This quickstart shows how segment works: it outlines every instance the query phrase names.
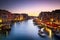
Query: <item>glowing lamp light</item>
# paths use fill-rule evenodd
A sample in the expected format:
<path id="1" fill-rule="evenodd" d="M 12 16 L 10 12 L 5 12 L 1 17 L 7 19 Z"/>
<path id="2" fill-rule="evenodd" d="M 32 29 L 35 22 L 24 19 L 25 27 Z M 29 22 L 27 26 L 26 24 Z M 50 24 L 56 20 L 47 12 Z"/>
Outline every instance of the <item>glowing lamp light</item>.
<path id="1" fill-rule="evenodd" d="M 0 19 L 0 22 L 2 22 L 2 19 Z"/>
<path id="2" fill-rule="evenodd" d="M 51 18 L 51 21 L 53 21 L 53 18 Z"/>

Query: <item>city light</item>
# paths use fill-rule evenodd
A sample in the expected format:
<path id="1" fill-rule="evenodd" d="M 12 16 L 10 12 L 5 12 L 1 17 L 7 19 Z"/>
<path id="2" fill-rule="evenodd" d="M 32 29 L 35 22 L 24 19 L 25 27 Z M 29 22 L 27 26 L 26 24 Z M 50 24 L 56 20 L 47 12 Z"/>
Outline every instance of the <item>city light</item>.
<path id="1" fill-rule="evenodd" d="M 60 38 L 60 1 L 58 0 L 0 0 L 0 40 L 59 40 Z"/>
<path id="2" fill-rule="evenodd" d="M 2 23 L 2 19 L 0 19 L 0 23 Z"/>

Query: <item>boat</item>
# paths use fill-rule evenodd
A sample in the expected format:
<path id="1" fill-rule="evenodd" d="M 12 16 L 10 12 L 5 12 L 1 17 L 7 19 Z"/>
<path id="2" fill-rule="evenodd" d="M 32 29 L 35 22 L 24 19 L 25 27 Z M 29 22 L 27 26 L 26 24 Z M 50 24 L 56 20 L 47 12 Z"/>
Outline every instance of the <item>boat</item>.
<path id="1" fill-rule="evenodd" d="M 47 36 L 46 35 L 44 31 L 44 28 L 41 28 L 38 33 L 38 35 L 42 36 L 43 37 Z"/>
<path id="2" fill-rule="evenodd" d="M 60 32 L 56 31 L 58 32 L 55 32 L 54 36 L 59 37 L 60 39 Z"/>

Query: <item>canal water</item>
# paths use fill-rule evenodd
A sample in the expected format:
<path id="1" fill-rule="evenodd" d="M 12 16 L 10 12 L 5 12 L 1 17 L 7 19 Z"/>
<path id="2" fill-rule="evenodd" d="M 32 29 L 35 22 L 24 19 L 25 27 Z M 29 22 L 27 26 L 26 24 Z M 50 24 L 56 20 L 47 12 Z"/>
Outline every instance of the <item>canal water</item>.
<path id="1" fill-rule="evenodd" d="M 13 24 L 10 32 L 8 36 L 2 39 L 5 40 L 49 40 L 49 37 L 48 36 L 44 37 L 39 36 L 38 33 L 39 27 L 38 29 L 37 25 L 35 25 L 34 26 L 33 19 L 32 19 L 25 21 L 21 22 L 17 22 Z"/>

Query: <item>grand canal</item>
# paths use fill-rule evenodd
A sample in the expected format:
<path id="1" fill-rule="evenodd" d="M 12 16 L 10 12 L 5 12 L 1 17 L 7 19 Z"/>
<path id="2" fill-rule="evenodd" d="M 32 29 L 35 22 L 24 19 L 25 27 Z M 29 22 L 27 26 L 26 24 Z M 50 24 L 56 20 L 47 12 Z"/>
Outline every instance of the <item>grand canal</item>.
<path id="1" fill-rule="evenodd" d="M 23 22 L 16 22 L 16 23 L 12 24 L 12 27 L 11 30 L 7 36 L 6 35 L 5 36 L 3 34 L 0 33 L 0 35 L 1 37 L 0 37 L 0 40 L 2 38 L 2 40 L 52 40 L 47 35 L 46 37 L 42 37 L 38 35 L 38 30 L 40 29 L 37 27 L 37 25 L 34 25 L 34 23 L 33 23 L 33 19 L 30 19 L 31 20 L 23 21 Z M 53 38 L 53 40 L 57 40 L 57 39 Z M 2 36 L 1 35 L 2 35 Z"/>

